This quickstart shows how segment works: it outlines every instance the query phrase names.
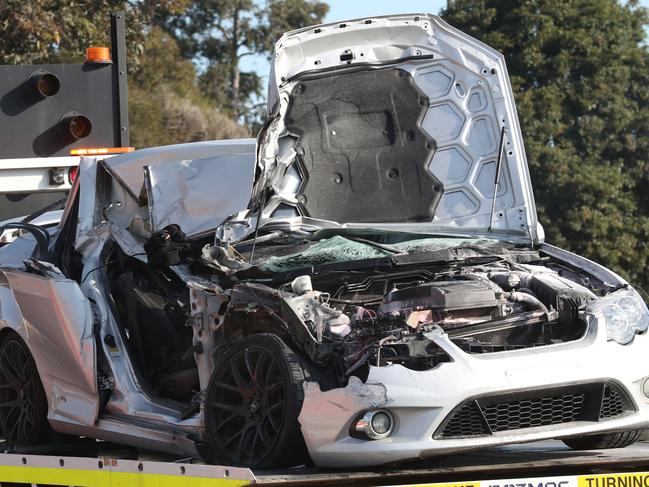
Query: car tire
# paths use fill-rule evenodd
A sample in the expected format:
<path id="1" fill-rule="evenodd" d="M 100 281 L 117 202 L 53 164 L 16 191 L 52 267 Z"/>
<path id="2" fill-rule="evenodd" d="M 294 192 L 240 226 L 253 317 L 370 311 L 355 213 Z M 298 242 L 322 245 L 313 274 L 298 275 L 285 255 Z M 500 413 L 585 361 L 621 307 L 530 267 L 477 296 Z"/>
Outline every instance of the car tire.
<path id="1" fill-rule="evenodd" d="M 38 444 L 50 430 L 47 418 L 48 407 L 46 398 L 36 365 L 26 344 L 17 335 L 13 334 L 5 338 L 0 347 L 0 436 L 4 438 L 7 446 L 18 447 Z"/>
<path id="2" fill-rule="evenodd" d="M 274 468 L 302 465 L 308 458 L 298 419 L 304 397 L 303 384 L 307 373 L 294 352 L 277 336 L 270 334 L 260 334 L 248 337 L 232 345 L 218 358 L 206 392 L 205 407 L 206 437 L 214 460 L 217 464 L 262 468 Z"/>
<path id="3" fill-rule="evenodd" d="M 643 430 L 626 431 L 571 438 L 567 438 L 562 440 L 566 445 L 573 449 L 578 450 L 604 449 L 623 448 L 635 443 L 639 438 Z"/>

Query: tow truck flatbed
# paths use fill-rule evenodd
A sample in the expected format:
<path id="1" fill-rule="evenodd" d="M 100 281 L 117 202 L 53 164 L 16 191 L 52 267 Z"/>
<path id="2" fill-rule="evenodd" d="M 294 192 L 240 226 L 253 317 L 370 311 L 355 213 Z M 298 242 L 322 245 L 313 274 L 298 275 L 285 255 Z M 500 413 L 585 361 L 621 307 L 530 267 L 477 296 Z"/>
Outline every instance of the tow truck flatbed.
<path id="1" fill-rule="evenodd" d="M 458 487 L 649 487 L 649 443 L 641 442 L 624 449 L 573 451 L 555 440 L 529 444 L 507 446 L 448 456 L 405 466 L 397 466 L 358 470 L 322 470 L 304 467 L 280 471 L 255 471 L 243 468 L 190 463 L 182 460 L 157 461 L 145 453 L 134 459 L 131 454 L 126 459 L 109 451 L 96 457 L 8 454 L 0 455 L 0 486 L 8 482 L 25 484 L 91 486 L 107 487 L 132 485 L 145 486 L 227 486 L 258 485 L 266 486 L 283 485 L 291 486 L 396 485 L 451 485 Z"/>

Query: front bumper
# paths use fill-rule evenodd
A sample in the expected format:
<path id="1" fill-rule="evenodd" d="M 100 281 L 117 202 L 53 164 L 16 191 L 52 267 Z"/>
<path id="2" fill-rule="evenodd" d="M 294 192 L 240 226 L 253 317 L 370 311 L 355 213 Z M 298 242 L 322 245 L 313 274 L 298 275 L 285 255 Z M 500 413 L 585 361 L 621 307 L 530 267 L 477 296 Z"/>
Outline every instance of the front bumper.
<path id="1" fill-rule="evenodd" d="M 444 363 L 429 371 L 413 371 L 398 365 L 372 367 L 365 383 L 352 376 L 347 387 L 321 392 L 317 383 L 305 383 L 305 401 L 299 419 L 311 458 L 320 467 L 354 467 L 384 464 L 491 446 L 649 427 L 649 400 L 642 392 L 643 381 L 649 376 L 649 334 L 639 335 L 628 346 L 606 341 L 605 331 L 597 333 L 597 323 L 592 323 L 587 335 L 577 341 L 544 347 L 479 355 L 469 355 L 458 348 L 442 332 L 431 339 L 452 358 L 452 362 Z M 596 383 L 613 383 L 626 393 L 635 410 L 620 416 L 603 420 L 576 421 L 497 432 L 478 437 L 440 438 L 438 432 L 448 415 L 459 405 L 472 398 L 555 388 L 570 389 Z M 395 427 L 390 437 L 382 440 L 359 440 L 349 436 L 350 425 L 362 412 L 375 408 L 386 408 L 394 415 Z"/>

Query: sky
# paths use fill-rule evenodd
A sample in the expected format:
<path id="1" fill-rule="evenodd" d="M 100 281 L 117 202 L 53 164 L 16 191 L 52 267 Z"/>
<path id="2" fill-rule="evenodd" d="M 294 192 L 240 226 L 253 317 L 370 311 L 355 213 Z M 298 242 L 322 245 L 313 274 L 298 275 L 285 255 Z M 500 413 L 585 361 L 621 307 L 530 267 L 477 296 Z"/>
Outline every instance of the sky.
<path id="1" fill-rule="evenodd" d="M 334 22 L 372 16 L 400 13 L 430 13 L 437 14 L 442 8 L 446 6 L 446 0 L 326 0 L 330 7 L 330 10 L 325 20 L 327 22 Z M 640 0 L 639 5 L 649 8 L 649 0 Z"/>
<path id="2" fill-rule="evenodd" d="M 343 20 L 373 16 L 404 13 L 430 13 L 437 14 L 441 8 L 446 6 L 446 0 L 328 0 L 327 2 L 330 6 L 330 10 L 325 20 L 328 22 L 335 22 Z"/>

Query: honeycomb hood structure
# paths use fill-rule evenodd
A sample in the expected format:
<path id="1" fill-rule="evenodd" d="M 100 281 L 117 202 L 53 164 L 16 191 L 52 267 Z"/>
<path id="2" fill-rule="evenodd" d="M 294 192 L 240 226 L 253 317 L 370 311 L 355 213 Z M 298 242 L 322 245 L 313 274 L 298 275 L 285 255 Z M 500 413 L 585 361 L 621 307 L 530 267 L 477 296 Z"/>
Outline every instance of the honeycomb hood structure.
<path id="1" fill-rule="evenodd" d="M 265 195 L 264 215 L 274 219 L 297 218 L 333 222 L 351 227 L 358 225 L 388 228 L 409 228 L 447 234 L 495 235 L 535 242 L 539 240 L 535 207 L 517 113 L 503 56 L 493 49 L 455 29 L 436 16 L 411 14 L 357 20 L 302 29 L 286 34 L 277 42 L 270 76 L 268 104 L 270 121 L 259 135 L 257 178 L 253 198 Z"/>

